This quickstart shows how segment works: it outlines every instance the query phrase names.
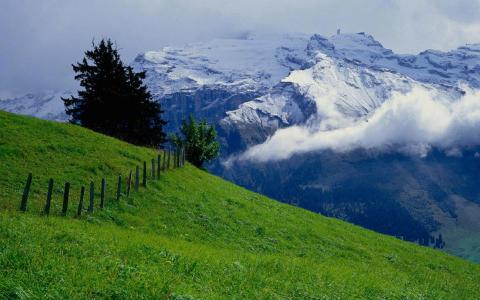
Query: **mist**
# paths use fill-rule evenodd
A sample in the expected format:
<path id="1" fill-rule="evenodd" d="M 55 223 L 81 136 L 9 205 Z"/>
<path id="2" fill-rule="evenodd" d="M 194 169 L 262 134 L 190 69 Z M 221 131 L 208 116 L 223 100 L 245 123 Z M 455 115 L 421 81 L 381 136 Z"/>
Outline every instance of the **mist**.
<path id="1" fill-rule="evenodd" d="M 287 159 L 293 155 L 315 151 L 330 150 L 341 152 L 345 152 L 360 148 L 382 151 L 397 151 L 422 157 L 426 156 L 432 147 L 442 149 L 449 155 L 461 155 L 461 147 L 480 145 L 480 92 L 463 87 L 467 93 L 458 99 L 451 99 L 430 89 L 415 86 L 410 93 L 395 93 L 367 118 L 354 121 L 321 119 L 319 124 L 311 126 L 294 126 L 278 130 L 266 142 L 252 147 L 238 157 L 231 158 L 229 163 L 235 160 L 267 161 Z M 329 130 L 317 130 L 322 127 L 322 122 L 345 124 L 349 125 Z"/>

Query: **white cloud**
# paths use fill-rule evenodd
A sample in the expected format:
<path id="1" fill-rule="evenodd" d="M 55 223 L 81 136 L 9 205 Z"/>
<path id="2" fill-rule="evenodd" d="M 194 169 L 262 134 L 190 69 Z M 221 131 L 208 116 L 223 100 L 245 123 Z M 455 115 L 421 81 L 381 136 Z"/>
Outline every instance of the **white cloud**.
<path id="1" fill-rule="evenodd" d="M 279 130 L 263 144 L 253 146 L 240 156 L 233 159 L 239 159 L 259 161 L 279 160 L 288 158 L 294 154 L 328 149 L 343 152 L 358 148 L 384 150 L 397 150 L 424 156 L 432 146 L 444 149 L 448 155 L 458 156 L 462 154 L 458 147 L 480 145 L 480 91 L 467 90 L 467 94 L 456 100 L 446 99 L 442 95 L 421 87 L 415 87 L 411 92 L 404 94 L 396 93 L 386 101 L 367 119 L 357 121 L 350 125 L 329 130 L 317 130 L 311 128 L 322 128 L 321 124 L 307 127 L 294 126 Z M 332 120 L 319 120 L 323 122 Z M 346 122 L 336 122 L 340 124 Z"/>

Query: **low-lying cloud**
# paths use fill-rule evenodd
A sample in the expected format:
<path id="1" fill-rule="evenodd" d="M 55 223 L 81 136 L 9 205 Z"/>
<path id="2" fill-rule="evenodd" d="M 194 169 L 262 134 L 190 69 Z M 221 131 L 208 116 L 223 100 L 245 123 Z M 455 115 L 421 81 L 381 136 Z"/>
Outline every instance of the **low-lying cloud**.
<path id="1" fill-rule="evenodd" d="M 252 147 L 239 156 L 230 160 L 248 160 L 262 162 L 266 161 L 288 159 L 291 155 L 322 150 L 330 150 L 344 152 L 359 148 L 381 150 L 396 150 L 416 155 L 425 156 L 432 147 L 443 149 L 448 154 L 459 155 L 461 147 L 480 145 L 480 91 L 468 90 L 461 98 L 453 100 L 443 94 L 421 87 L 416 87 L 410 92 L 405 94 L 395 93 L 367 118 L 355 121 L 348 126 L 329 130 L 320 130 L 311 128 L 322 128 L 321 124 L 307 127 L 303 126 L 294 126 L 279 130 L 264 143 Z M 331 122 L 332 120 L 325 119 L 318 122 Z"/>

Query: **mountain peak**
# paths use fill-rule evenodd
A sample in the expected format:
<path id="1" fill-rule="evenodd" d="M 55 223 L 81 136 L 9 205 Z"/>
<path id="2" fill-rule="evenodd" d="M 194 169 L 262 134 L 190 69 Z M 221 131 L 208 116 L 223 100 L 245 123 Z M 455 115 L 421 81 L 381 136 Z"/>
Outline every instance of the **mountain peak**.
<path id="1" fill-rule="evenodd" d="M 398 74 L 397 79 L 403 81 L 405 77 L 422 84 L 431 84 L 454 89 L 462 82 L 474 88 L 480 87 L 480 44 L 469 44 L 448 52 L 428 50 L 416 55 L 395 54 L 392 50 L 386 48 L 370 34 L 364 32 L 354 33 L 339 33 L 329 37 L 316 34 L 310 36 L 303 34 L 269 34 L 246 31 L 233 38 L 215 39 L 210 41 L 193 43 L 179 47 L 169 46 L 156 51 L 147 51 L 138 55 L 131 65 L 138 71 L 146 71 L 147 77 L 145 81 L 154 98 L 161 99 L 179 93 L 187 93 L 191 95 L 203 90 L 225 91 L 229 95 L 241 95 L 242 101 L 249 100 L 267 94 L 273 89 L 282 89 L 290 73 L 305 70 L 318 63 L 315 73 L 321 72 L 321 61 L 328 59 L 331 72 L 350 72 L 351 76 L 343 79 L 358 77 L 367 80 L 372 72 L 382 72 L 384 78 L 390 78 L 392 74 Z M 0 103 L 0 107 L 18 112 L 35 113 L 32 106 L 48 104 L 46 95 L 38 95 L 39 101 L 32 101 L 31 95 L 25 98 L 27 105 L 21 105 L 22 99 Z M 56 111 L 63 107 L 59 97 L 54 97 L 58 105 L 53 105 Z M 390 89 L 376 91 L 384 96 L 390 93 Z M 360 85 L 355 82 L 348 82 L 348 89 Z M 231 110 L 237 109 L 242 102 L 227 107 Z M 352 100 L 346 94 L 345 107 Z M 370 101 L 373 96 L 365 95 Z M 374 83 L 365 83 L 371 87 Z M 42 113 L 41 116 L 52 116 Z"/>

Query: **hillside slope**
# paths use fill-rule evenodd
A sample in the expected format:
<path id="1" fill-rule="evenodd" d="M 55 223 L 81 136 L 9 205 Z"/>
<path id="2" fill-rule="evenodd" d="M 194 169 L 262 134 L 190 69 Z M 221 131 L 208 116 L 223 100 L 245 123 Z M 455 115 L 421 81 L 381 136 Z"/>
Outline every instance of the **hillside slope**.
<path id="1" fill-rule="evenodd" d="M 124 175 L 137 164 L 154 156 L 154 151 L 130 145 L 75 126 L 44 121 L 0 112 L 0 298 L 123 298 L 222 299 L 229 298 L 268 299 L 289 298 L 314 299 L 351 298 L 470 299 L 479 298 L 480 266 L 440 252 L 369 231 L 350 224 L 277 202 L 229 183 L 189 165 L 165 173 L 159 181 L 150 181 L 147 188 L 117 203 L 112 199 L 115 176 Z M 105 209 L 79 218 L 73 218 L 73 209 L 68 217 L 58 215 L 63 184 L 67 180 L 72 183 L 72 206 L 77 204 L 80 185 L 107 177 L 107 205 Z M 29 211 L 23 214 L 17 210 L 27 172 L 33 172 L 34 180 Z M 45 197 L 47 180 L 52 176 L 55 180 L 53 214 L 47 217 L 39 214 Z"/>
<path id="2" fill-rule="evenodd" d="M 399 54 L 385 47 L 371 35 L 364 33 L 344 33 L 331 36 L 296 34 L 269 34 L 247 33 L 234 38 L 210 40 L 181 46 L 172 46 L 139 54 L 131 64 L 136 70 L 146 72 L 145 82 L 155 99 L 163 104 L 168 131 L 177 129 L 185 115 L 193 114 L 197 119 L 205 118 L 216 125 L 222 146 L 222 157 L 208 170 L 232 182 L 281 201 L 334 217 L 383 233 L 422 241 L 442 234 L 448 252 L 480 263 L 480 187 L 477 183 L 480 159 L 480 44 L 465 45 L 447 52 L 427 50 L 417 54 Z M 61 97 L 72 93 L 46 92 L 0 101 L 0 109 L 55 120 L 67 120 Z"/>

